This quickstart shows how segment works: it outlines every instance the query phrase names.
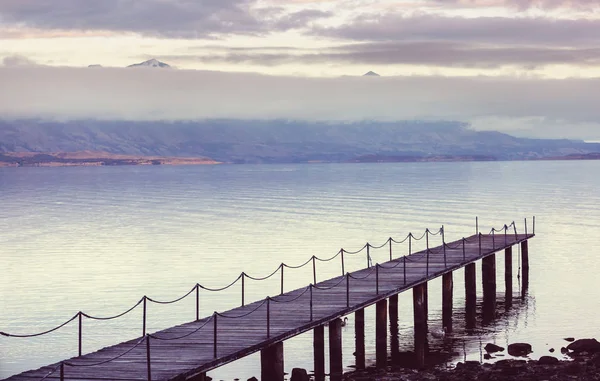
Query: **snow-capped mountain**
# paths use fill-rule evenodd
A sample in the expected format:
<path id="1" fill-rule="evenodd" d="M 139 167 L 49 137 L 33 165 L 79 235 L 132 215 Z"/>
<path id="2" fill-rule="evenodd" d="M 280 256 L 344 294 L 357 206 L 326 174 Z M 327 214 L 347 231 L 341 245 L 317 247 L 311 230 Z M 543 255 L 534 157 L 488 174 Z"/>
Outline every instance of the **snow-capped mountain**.
<path id="1" fill-rule="evenodd" d="M 171 66 L 155 59 L 151 59 L 140 63 L 134 64 L 127 66 L 130 67 L 153 67 L 166 68 L 170 68 Z"/>
<path id="2" fill-rule="evenodd" d="M 372 71 L 370 71 L 366 73 L 362 76 L 375 76 L 379 77 L 380 75 Z"/>

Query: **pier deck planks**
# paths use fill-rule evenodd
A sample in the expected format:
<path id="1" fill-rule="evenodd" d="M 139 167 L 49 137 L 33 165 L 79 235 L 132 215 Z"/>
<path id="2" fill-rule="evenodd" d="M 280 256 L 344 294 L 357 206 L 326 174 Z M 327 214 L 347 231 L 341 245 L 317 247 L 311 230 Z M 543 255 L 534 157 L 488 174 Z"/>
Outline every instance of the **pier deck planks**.
<path id="1" fill-rule="evenodd" d="M 463 239 L 446 244 L 445 254 L 442 246 L 430 248 L 428 256 L 426 250 L 379 264 L 378 268 L 379 285 L 377 294 L 376 273 L 374 266 L 350 273 L 348 307 L 345 276 L 340 276 L 317 283 L 313 291 L 313 320 L 310 319 L 310 293 L 306 287 L 273 297 L 269 303 L 270 321 L 270 335 L 267 337 L 267 304 L 264 300 L 255 302 L 225 312 L 217 318 L 217 356 L 214 358 L 214 321 L 212 316 L 154 333 L 150 340 L 151 380 L 184 380 L 260 350 L 272 344 L 310 330 L 324 323 L 375 303 L 390 296 L 408 290 L 417 285 L 533 237 L 533 234 L 498 234 L 494 237 L 490 235 L 481 235 L 481 246 L 477 235 L 466 238 L 463 251 Z M 104 348 L 98 351 L 67 360 L 64 369 L 65 380 L 82 381 L 112 380 L 117 381 L 148 381 L 146 341 L 131 349 L 144 338 L 140 338 Z M 59 367 L 58 363 L 10 377 L 5 381 L 28 381 L 61 379 L 58 371 L 48 374 Z M 132 350 L 116 360 L 108 361 L 126 352 Z M 189 336 L 174 340 L 161 340 L 177 338 L 189 334 Z"/>

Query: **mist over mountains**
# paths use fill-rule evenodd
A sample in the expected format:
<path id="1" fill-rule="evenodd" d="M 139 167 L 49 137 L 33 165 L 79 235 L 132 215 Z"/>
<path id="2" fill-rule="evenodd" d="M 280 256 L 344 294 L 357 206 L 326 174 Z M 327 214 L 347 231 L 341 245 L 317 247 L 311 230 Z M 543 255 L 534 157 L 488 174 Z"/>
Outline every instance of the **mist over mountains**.
<path id="1" fill-rule="evenodd" d="M 220 120 L 189 121 L 190 122 L 148 122 L 83 120 L 62 122 L 33 120 L 0 121 L 0 152 L 55 152 L 100 151 L 116 154 L 166 156 L 205 157 L 222 162 L 243 163 L 281 163 L 323 161 L 332 162 L 365 161 L 402 161 L 407 158 L 423 158 L 442 155 L 470 157 L 475 160 L 519 160 L 600 152 L 600 145 L 571 140 L 524 139 L 497 132 L 472 130 L 464 123 L 448 121 L 403 121 L 391 123 L 375 122 L 334 123 L 275 120 L 266 121 L 252 120 Z"/>

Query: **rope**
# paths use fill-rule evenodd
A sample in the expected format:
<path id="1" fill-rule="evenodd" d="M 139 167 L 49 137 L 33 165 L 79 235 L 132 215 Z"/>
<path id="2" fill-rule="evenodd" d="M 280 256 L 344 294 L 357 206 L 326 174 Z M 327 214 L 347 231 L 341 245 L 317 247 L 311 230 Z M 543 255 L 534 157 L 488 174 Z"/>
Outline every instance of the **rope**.
<path id="1" fill-rule="evenodd" d="M 336 287 L 344 281 L 345 281 L 345 277 L 341 277 L 340 281 L 334 285 L 329 287 L 322 287 L 314 285 L 313 284 L 313 288 L 317 289 L 318 290 L 328 290 Z"/>
<path id="2" fill-rule="evenodd" d="M 367 246 L 368 244 L 371 248 L 375 249 L 379 249 L 382 248 L 387 245 L 389 244 L 390 239 L 389 239 L 382 244 L 378 246 L 369 245 L 371 244 L 367 243 Z"/>
<path id="3" fill-rule="evenodd" d="M 413 233 L 409 233 L 410 236 L 414 239 L 418 241 L 419 240 L 423 239 L 426 235 L 428 231 L 426 230 L 420 238 L 417 238 L 413 235 L 411 234 Z"/>
<path id="4" fill-rule="evenodd" d="M 341 250 L 339 251 L 338 252 L 338 253 L 334 255 L 334 256 L 327 259 L 322 259 L 318 257 L 315 257 L 316 260 L 323 262 L 327 262 L 332 260 L 339 256 L 341 254 Z"/>
<path id="5" fill-rule="evenodd" d="M 281 267 L 285 264 L 282 263 L 279 267 L 270 274 L 268 276 L 262 277 L 253 277 L 245 273 L 243 274 L 248 278 L 256 281 L 260 281 L 268 279 L 280 271 Z"/>
<path id="6" fill-rule="evenodd" d="M 350 251 L 344 250 L 345 253 L 348 254 L 352 255 L 357 254 L 361 252 L 366 248 L 367 248 L 368 244 L 365 244 L 362 248 L 356 251 Z"/>
<path id="7" fill-rule="evenodd" d="M 397 263 L 393 266 L 385 266 L 381 264 L 379 264 L 379 267 L 385 269 L 393 269 L 397 267 L 402 264 L 403 264 L 403 261 L 393 261 Z"/>
<path id="8" fill-rule="evenodd" d="M 286 300 L 278 300 L 274 298 L 271 298 L 271 301 L 278 303 L 285 303 L 292 302 L 298 299 L 304 295 L 310 288 L 312 286 L 307 286 L 304 291 L 292 299 Z"/>
<path id="9" fill-rule="evenodd" d="M 243 273 L 240 273 L 240 274 L 235 280 L 225 287 L 212 289 L 201 285 L 197 285 L 201 288 L 205 290 L 213 292 L 217 292 L 222 291 L 229 288 L 235 284 L 238 280 L 240 280 L 243 275 Z"/>
<path id="10" fill-rule="evenodd" d="M 49 376 L 53 374 L 60 368 L 61 364 L 58 364 L 55 368 L 48 373 L 41 379 L 38 381 L 43 381 L 47 379 Z"/>
<path id="11" fill-rule="evenodd" d="M 258 306 L 251 311 L 238 316 L 230 316 L 222 314 L 218 312 L 215 312 L 215 314 L 221 317 L 234 319 L 241 318 L 245 317 L 255 312 L 256 311 L 266 303 L 267 299 L 264 299 Z"/>
<path id="12" fill-rule="evenodd" d="M 408 234 L 402 241 L 397 241 L 390 237 L 389 240 L 390 240 L 395 243 L 399 244 L 403 243 L 407 240 L 408 240 L 411 235 L 412 234 Z"/>
<path id="13" fill-rule="evenodd" d="M 58 326 L 46 331 L 40 333 L 32 334 L 11 334 L 4 332 L 0 332 L 0 335 L 8 337 L 30 338 L 44 335 L 50 333 L 59 329 L 76 319 L 79 315 L 79 312 L 72 317 L 72 318 Z"/>
<path id="14" fill-rule="evenodd" d="M 72 363 L 64 362 L 65 365 L 73 367 L 89 367 L 96 366 L 108 363 L 118 359 L 124 356 L 129 353 L 138 346 L 146 340 L 148 338 L 145 336 L 140 340 L 132 347 L 123 353 L 113 358 L 96 363 L 90 364 L 76 364 Z"/>
<path id="15" fill-rule="evenodd" d="M 153 299 L 149 297 L 146 297 L 147 300 L 154 303 L 161 304 L 170 304 L 175 303 L 182 300 L 188 296 L 193 292 L 195 291 L 197 286 L 195 285 L 191 290 L 181 297 L 174 300 L 168 301 L 160 301 Z"/>
<path id="16" fill-rule="evenodd" d="M 93 320 L 100 320 L 102 321 L 115 319 L 125 315 L 126 314 L 130 312 L 142 303 L 144 299 L 144 297 L 142 297 L 136 304 L 124 312 L 120 314 L 108 317 L 97 317 L 89 315 L 85 313 L 82 313 L 82 315 Z"/>
<path id="17" fill-rule="evenodd" d="M 312 261 L 312 257 L 305 262 L 301 265 L 297 266 L 286 265 L 288 264 L 283 263 L 283 266 L 287 268 L 296 269 L 304 267 L 306 265 Z"/>
<path id="18" fill-rule="evenodd" d="M 366 276 L 362 277 L 357 277 L 353 275 L 350 273 L 348 273 L 348 275 L 351 279 L 362 280 L 363 280 L 369 277 L 373 272 L 375 268 L 376 267 L 372 267 L 371 266 L 370 271 Z"/>
<path id="19" fill-rule="evenodd" d="M 200 326 L 193 331 L 184 335 L 178 337 L 172 338 L 163 338 L 153 335 L 147 335 L 155 339 L 162 341 L 168 341 L 177 340 L 190 336 L 195 333 L 197 332 L 205 326 L 210 322 L 211 322 L 214 316 L 211 316 Z"/>

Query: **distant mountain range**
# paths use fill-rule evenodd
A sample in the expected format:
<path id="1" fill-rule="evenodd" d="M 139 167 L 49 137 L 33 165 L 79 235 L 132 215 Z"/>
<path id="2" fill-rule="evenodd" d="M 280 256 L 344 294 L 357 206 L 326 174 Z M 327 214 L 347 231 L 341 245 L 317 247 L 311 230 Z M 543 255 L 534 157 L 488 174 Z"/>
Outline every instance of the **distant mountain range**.
<path id="1" fill-rule="evenodd" d="M 130 65 L 127 67 L 149 67 L 166 68 L 170 68 L 171 66 L 163 62 L 159 61 L 155 59 L 151 59 L 143 62 Z"/>
<path id="2" fill-rule="evenodd" d="M 85 120 L 62 122 L 31 120 L 0 121 L 0 153 L 17 152 L 31 152 L 50 153 L 89 151 L 123 155 L 166 157 L 196 157 L 209 158 L 217 162 L 242 163 L 348 162 L 441 161 L 487 160 L 522 160 L 566 157 L 575 158 L 595 158 L 587 154 L 600 153 L 600 144 L 569 140 L 524 139 L 497 132 L 471 130 L 465 123 L 453 122 L 406 121 L 391 123 L 370 122 L 348 123 L 315 123 L 298 121 L 214 120 L 187 122 L 142 122 Z"/>

